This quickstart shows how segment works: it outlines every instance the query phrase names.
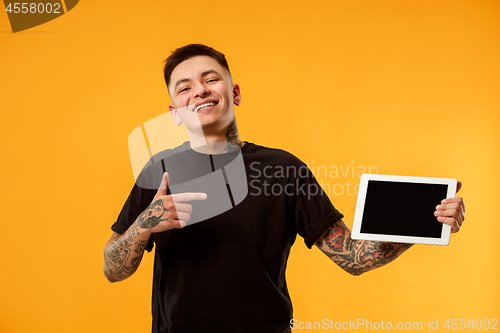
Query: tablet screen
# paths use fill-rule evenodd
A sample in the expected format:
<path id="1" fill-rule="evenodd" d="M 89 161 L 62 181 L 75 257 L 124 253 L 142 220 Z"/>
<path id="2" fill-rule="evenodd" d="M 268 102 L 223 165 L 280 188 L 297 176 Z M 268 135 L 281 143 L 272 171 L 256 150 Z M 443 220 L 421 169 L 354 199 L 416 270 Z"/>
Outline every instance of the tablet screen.
<path id="1" fill-rule="evenodd" d="M 373 180 L 369 180 L 367 190 L 361 226 L 361 233 L 392 235 L 397 236 L 411 236 L 418 237 L 441 238 L 443 224 L 438 222 L 434 214 L 436 206 L 440 204 L 441 200 L 447 197 L 448 185 L 443 184 L 414 183 Z"/>

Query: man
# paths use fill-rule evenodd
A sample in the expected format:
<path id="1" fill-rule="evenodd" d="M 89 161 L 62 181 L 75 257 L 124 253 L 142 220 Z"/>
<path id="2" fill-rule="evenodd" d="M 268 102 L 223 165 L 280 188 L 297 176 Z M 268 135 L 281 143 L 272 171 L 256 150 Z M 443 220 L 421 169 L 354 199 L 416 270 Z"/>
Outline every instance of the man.
<path id="1" fill-rule="evenodd" d="M 302 162 L 287 152 L 240 141 L 234 115 L 234 106 L 241 103 L 240 86 L 234 84 L 224 55 L 204 45 L 192 44 L 178 49 L 167 59 L 164 72 L 167 86 L 173 104 L 169 108 L 176 124 L 185 123 L 191 142 L 162 153 L 171 156 L 176 152 L 186 157 L 176 163 L 195 173 L 198 161 L 209 155 L 211 160 L 242 153 L 248 181 L 252 186 L 244 200 L 227 211 L 199 223 L 183 228 L 197 210 L 196 204 L 216 199 L 204 193 L 186 193 L 170 194 L 170 188 L 183 174 L 171 171 L 169 164 L 161 164 L 164 171 L 157 177 L 160 163 L 153 164 L 154 176 L 146 181 L 151 187 L 135 185 L 117 221 L 112 228 L 114 233 L 104 249 L 104 273 L 111 282 L 123 280 L 133 274 L 139 265 L 145 249 L 151 251 L 154 242 L 156 248 L 152 298 L 153 332 L 290 332 L 292 307 L 285 280 L 285 271 L 288 254 L 298 232 L 310 249 L 314 244 L 347 272 L 357 275 L 391 262 L 412 245 L 406 244 L 352 240 L 339 212 L 335 209 L 323 191 L 311 191 L 319 186 L 314 177 Z M 443 201 L 436 209 L 435 215 L 439 221 L 450 225 L 453 233 L 458 231 L 464 219 L 464 203 L 462 198 L 452 198 Z M 282 189 L 279 193 L 269 192 L 269 187 Z"/>

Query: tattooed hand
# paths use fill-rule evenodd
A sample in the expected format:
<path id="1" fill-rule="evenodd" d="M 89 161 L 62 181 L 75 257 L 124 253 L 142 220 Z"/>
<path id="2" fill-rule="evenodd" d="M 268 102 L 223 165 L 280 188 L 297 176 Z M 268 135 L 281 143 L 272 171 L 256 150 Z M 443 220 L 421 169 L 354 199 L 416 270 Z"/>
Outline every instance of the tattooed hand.
<path id="1" fill-rule="evenodd" d="M 149 206 L 137 219 L 123 235 L 114 233 L 104 248 L 104 265 L 103 270 L 105 275 L 110 282 L 114 282 L 124 280 L 133 274 L 137 269 L 140 263 L 151 233 L 164 231 L 175 228 L 183 228 L 189 219 L 192 212 L 192 206 L 185 201 L 204 200 L 208 197 L 203 193 L 187 193 L 167 195 L 168 180 L 168 174 L 165 173 L 160 186 L 152 202 Z"/>
<path id="2" fill-rule="evenodd" d="M 192 206 L 184 202 L 188 201 L 205 200 L 208 196 L 204 193 L 183 193 L 170 195 L 166 195 L 169 179 L 168 173 L 164 173 L 162 182 L 152 202 L 149 206 L 137 219 L 137 223 L 140 228 L 149 230 L 151 232 L 160 232 L 176 228 L 183 228 L 189 219 L 192 212 Z"/>

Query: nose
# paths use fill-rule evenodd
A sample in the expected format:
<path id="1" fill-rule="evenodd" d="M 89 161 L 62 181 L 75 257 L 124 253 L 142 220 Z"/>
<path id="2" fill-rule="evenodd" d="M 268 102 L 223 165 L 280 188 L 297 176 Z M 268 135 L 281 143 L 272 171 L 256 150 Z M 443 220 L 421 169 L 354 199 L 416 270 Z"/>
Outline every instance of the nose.
<path id="1" fill-rule="evenodd" d="M 197 97 L 204 98 L 209 95 L 210 92 L 205 85 L 200 83 L 196 86 L 194 91 L 195 95 L 194 97 Z"/>

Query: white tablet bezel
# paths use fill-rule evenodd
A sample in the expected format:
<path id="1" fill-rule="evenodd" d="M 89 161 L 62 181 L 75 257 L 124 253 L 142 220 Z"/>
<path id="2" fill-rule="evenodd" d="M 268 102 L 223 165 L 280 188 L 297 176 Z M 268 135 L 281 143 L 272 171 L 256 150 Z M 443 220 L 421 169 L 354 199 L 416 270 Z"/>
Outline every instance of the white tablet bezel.
<path id="1" fill-rule="evenodd" d="M 369 180 L 413 183 L 440 184 L 448 186 L 446 198 L 455 197 L 456 193 L 457 183 L 457 179 L 443 178 L 420 177 L 387 175 L 373 174 L 365 174 L 361 175 L 355 211 L 351 239 L 358 239 L 390 242 L 405 243 L 427 244 L 436 245 L 449 245 L 451 227 L 443 223 L 442 233 L 440 238 L 419 237 L 411 236 L 400 236 L 380 234 L 361 233 L 361 226 Z"/>

